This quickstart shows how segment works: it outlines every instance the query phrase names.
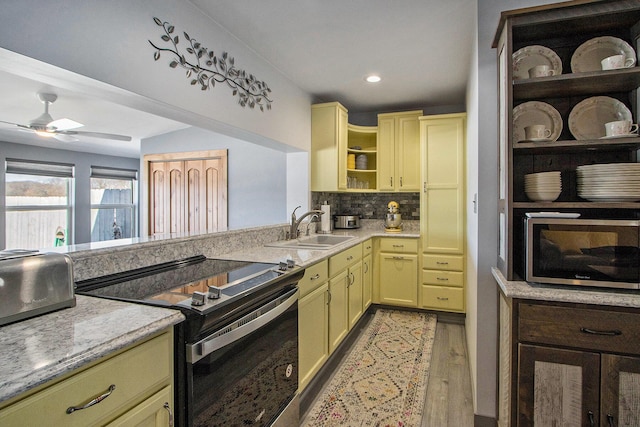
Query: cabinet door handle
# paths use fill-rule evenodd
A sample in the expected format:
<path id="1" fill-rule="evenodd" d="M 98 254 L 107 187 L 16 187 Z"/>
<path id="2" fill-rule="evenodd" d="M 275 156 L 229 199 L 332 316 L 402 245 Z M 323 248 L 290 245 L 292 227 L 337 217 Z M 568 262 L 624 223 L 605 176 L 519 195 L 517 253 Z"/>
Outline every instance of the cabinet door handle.
<path id="1" fill-rule="evenodd" d="M 76 411 L 83 410 L 81 409 L 86 409 L 99 403 L 111 395 L 114 390 L 117 387 L 113 384 L 108 387 L 106 392 L 94 398 L 84 405 L 82 406 L 75 406 L 77 407 L 72 406 L 66 409 L 66 413 L 71 414 Z"/>
<path id="2" fill-rule="evenodd" d="M 317 274 L 313 276 L 310 279 L 311 281 L 316 280 L 320 278 L 319 274 Z"/>
<path id="3" fill-rule="evenodd" d="M 614 417 L 610 414 L 607 414 L 607 419 L 609 427 L 615 427 Z"/>
<path id="4" fill-rule="evenodd" d="M 403 180 L 401 176 L 400 178 L 400 187 L 404 186 L 403 185 Z"/>
<path id="5" fill-rule="evenodd" d="M 447 265 L 450 263 L 446 262 L 437 261 L 436 264 L 439 265 Z"/>
<path id="6" fill-rule="evenodd" d="M 404 260 L 405 258 L 401 256 L 393 256 L 392 259 L 397 260 Z"/>
<path id="7" fill-rule="evenodd" d="M 397 248 L 404 248 L 404 245 L 401 245 L 393 244 L 392 247 Z"/>
<path id="8" fill-rule="evenodd" d="M 594 335 L 613 336 L 617 336 L 622 335 L 622 332 L 619 330 L 603 331 L 586 328 L 582 327 L 580 330 L 584 333 Z"/>
<path id="9" fill-rule="evenodd" d="M 393 177 L 390 177 L 390 186 L 393 186 Z"/>
<path id="10" fill-rule="evenodd" d="M 438 295 L 437 300 L 443 301 L 447 301 L 450 299 L 447 297 L 439 297 Z"/>
<path id="11" fill-rule="evenodd" d="M 349 256 L 347 259 L 347 261 L 351 261 L 353 258 L 353 256 Z"/>
<path id="12" fill-rule="evenodd" d="M 364 273 L 367 273 L 369 268 L 368 265 L 368 263 L 364 263 Z"/>
<path id="13" fill-rule="evenodd" d="M 593 427 L 595 426 L 595 422 L 594 413 L 592 411 L 588 411 L 588 416 L 590 424 L 591 427 Z"/>
<path id="14" fill-rule="evenodd" d="M 169 416 L 169 427 L 173 427 L 174 423 L 174 418 L 172 413 L 171 408 L 168 402 L 165 402 L 163 406 L 168 412 Z"/>
<path id="15" fill-rule="evenodd" d="M 446 281 L 450 280 L 448 278 L 438 277 L 437 276 L 437 280 L 440 281 Z"/>
<path id="16" fill-rule="evenodd" d="M 330 290 L 327 290 L 328 297 L 327 300 L 327 305 L 330 305 L 332 299 L 332 295 Z"/>

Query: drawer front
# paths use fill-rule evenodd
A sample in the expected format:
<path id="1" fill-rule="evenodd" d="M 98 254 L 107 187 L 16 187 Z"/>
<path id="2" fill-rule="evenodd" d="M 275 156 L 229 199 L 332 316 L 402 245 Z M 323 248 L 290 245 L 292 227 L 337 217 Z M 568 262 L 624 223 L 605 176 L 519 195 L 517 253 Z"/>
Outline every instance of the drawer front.
<path id="1" fill-rule="evenodd" d="M 438 270 L 459 271 L 463 271 L 464 267 L 464 261 L 463 256 L 437 255 L 429 254 L 423 254 L 423 268 L 426 269 Z"/>
<path id="2" fill-rule="evenodd" d="M 163 386 L 171 383 L 173 358 L 172 351 L 173 340 L 170 333 L 165 333 L 145 343 L 126 351 L 47 388 L 0 411 L 0 425 L 14 426 L 27 425 L 85 426 L 102 424 L 139 403 Z M 107 392 L 111 384 L 116 386 L 110 395 L 93 406 L 67 414 L 67 408 L 83 406 L 93 399 Z"/>
<path id="3" fill-rule="evenodd" d="M 324 260 L 307 268 L 306 267 L 304 277 L 299 281 L 298 286 L 300 293 L 300 298 L 306 295 L 328 280 L 328 260 Z"/>
<path id="4" fill-rule="evenodd" d="M 433 270 L 422 270 L 422 284 L 429 285 L 447 286 L 456 287 L 463 287 L 464 283 L 464 276 L 462 272 L 441 271 Z"/>
<path id="5" fill-rule="evenodd" d="M 362 255 L 363 259 L 366 255 L 372 254 L 372 250 L 373 244 L 371 239 L 369 239 L 362 243 L 362 249 L 363 247 Z"/>
<path id="6" fill-rule="evenodd" d="M 383 237 L 380 241 L 380 251 L 386 252 L 409 253 L 417 254 L 418 248 L 418 240 L 409 238 L 389 238 Z"/>
<path id="7" fill-rule="evenodd" d="M 640 313 L 630 313 L 605 310 L 575 308 L 569 307 L 549 306 L 520 303 L 519 308 L 518 333 L 520 341 L 556 345 L 569 346 L 583 349 L 601 351 L 640 354 L 640 349 L 638 345 L 640 341 Z"/>
<path id="8" fill-rule="evenodd" d="M 437 310 L 461 312 L 464 312 L 464 290 L 461 288 L 454 288 L 437 286 L 423 285 L 421 287 L 421 307 Z"/>
<path id="9" fill-rule="evenodd" d="M 346 268 L 350 266 L 362 258 L 362 244 L 359 244 L 333 256 L 329 260 L 329 277 L 332 277 L 339 273 Z"/>

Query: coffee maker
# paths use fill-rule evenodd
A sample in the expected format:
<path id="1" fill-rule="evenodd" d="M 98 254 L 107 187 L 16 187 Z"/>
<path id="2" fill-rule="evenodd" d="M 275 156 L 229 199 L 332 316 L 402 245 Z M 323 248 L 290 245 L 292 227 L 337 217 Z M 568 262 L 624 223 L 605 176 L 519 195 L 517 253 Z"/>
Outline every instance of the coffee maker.
<path id="1" fill-rule="evenodd" d="M 401 215 L 398 211 L 399 205 L 396 201 L 390 201 L 387 206 L 388 212 L 385 219 L 385 232 L 392 233 L 402 232 L 402 222 Z"/>

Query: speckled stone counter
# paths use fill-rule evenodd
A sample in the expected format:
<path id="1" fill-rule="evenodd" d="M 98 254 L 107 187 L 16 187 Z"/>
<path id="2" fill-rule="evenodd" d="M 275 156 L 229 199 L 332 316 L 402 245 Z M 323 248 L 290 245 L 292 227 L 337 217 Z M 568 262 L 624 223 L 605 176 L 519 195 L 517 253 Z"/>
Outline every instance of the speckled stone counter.
<path id="1" fill-rule="evenodd" d="M 184 316 L 179 311 L 161 308 L 77 295 L 76 306 L 12 324 L 0 327 L 0 402 L 10 399 L 49 381 L 139 341 L 184 320 Z"/>
<path id="2" fill-rule="evenodd" d="M 554 285 L 532 284 L 525 281 L 508 281 L 499 269 L 493 268 L 492 273 L 497 282 L 500 289 L 507 298 L 546 301 L 575 303 L 623 307 L 640 308 L 640 291 L 634 290 L 612 290 L 596 288 L 586 288 Z"/>
<path id="3" fill-rule="evenodd" d="M 296 264 L 301 267 L 307 267 L 373 237 L 419 238 L 420 234 L 418 229 L 410 227 L 406 227 L 402 232 L 396 233 L 386 233 L 382 226 L 377 227 L 376 225 L 357 229 L 339 230 L 335 230 L 331 235 L 340 236 L 352 236 L 354 238 L 325 250 L 293 249 L 280 248 L 265 246 L 258 246 L 217 256 L 217 258 L 243 261 L 248 261 L 272 263 L 285 262 L 289 259 L 294 260 Z"/>

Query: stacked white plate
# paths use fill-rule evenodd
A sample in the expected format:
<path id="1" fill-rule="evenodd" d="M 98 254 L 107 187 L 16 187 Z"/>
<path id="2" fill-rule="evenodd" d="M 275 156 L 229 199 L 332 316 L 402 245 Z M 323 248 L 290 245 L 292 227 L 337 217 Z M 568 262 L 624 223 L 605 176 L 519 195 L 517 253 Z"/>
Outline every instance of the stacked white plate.
<path id="1" fill-rule="evenodd" d="M 533 201 L 543 201 L 550 202 L 556 200 L 559 196 L 561 192 L 561 171 L 553 171 L 551 172 L 534 173 L 525 175 L 525 192 L 528 198 Z"/>
<path id="2" fill-rule="evenodd" d="M 590 201 L 599 202 L 632 202 L 640 200 L 640 163 L 612 163 L 608 164 L 600 164 L 577 166 L 577 190 L 580 197 Z"/>

